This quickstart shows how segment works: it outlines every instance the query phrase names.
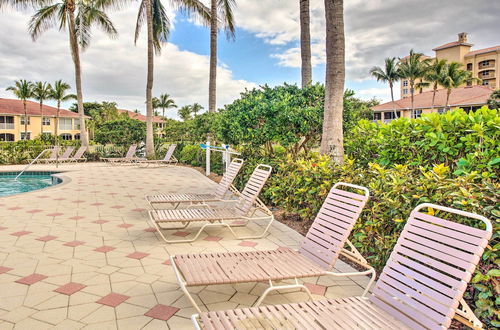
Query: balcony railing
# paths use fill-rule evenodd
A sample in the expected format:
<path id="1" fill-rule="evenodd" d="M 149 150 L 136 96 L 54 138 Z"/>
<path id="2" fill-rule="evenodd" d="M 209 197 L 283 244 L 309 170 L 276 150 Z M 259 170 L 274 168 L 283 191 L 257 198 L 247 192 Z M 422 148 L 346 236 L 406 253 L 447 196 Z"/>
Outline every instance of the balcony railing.
<path id="1" fill-rule="evenodd" d="M 482 62 L 479 63 L 478 68 L 480 70 L 490 68 L 494 68 L 495 66 L 495 62 L 494 60 L 490 60 L 488 64 L 482 64 Z"/>
<path id="2" fill-rule="evenodd" d="M 14 129 L 14 123 L 0 123 L 0 129 Z"/>

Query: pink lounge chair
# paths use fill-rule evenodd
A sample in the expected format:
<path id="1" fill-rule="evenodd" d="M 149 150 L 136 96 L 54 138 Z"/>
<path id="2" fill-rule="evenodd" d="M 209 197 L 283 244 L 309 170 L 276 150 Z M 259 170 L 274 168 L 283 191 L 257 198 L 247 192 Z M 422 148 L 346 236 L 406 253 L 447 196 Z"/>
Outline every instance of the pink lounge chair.
<path id="1" fill-rule="evenodd" d="M 272 212 L 257 197 L 265 184 L 271 173 L 272 167 L 260 163 L 255 169 L 237 200 L 232 201 L 236 205 L 232 207 L 222 207 L 218 208 L 206 207 L 182 209 L 149 210 L 149 217 L 150 222 L 160 235 L 165 242 L 170 243 L 191 242 L 197 239 L 202 232 L 206 227 L 219 226 L 227 227 L 235 237 L 239 239 L 254 238 L 260 238 L 267 234 L 269 228 L 274 219 Z M 257 220 L 270 220 L 262 233 L 254 236 L 238 236 L 231 227 L 237 226 L 230 222 L 241 221 L 245 224 Z M 162 234 L 162 229 L 174 229 L 185 228 L 193 222 L 206 222 L 200 228 L 193 238 L 187 239 L 169 240 Z M 257 209 L 266 214 L 260 217 L 253 217 Z M 179 224 L 183 224 L 181 226 L 165 228 L 162 224 Z"/>
<path id="2" fill-rule="evenodd" d="M 113 165 L 119 163 L 128 163 L 132 162 L 136 159 L 135 156 L 137 145 L 134 144 L 129 147 L 125 157 L 105 158 L 100 158 L 103 160 L 112 164 Z"/>
<path id="3" fill-rule="evenodd" d="M 298 279 L 328 275 L 333 277 L 371 275 L 371 279 L 365 290 L 365 294 L 375 278 L 375 271 L 360 254 L 348 239 L 354 225 L 369 198 L 369 191 L 365 187 L 339 182 L 333 186 L 324 202 L 298 251 L 286 248 L 276 250 L 176 255 L 170 257 L 174 272 L 181 288 L 198 312 L 201 312 L 195 301 L 187 290 L 189 286 L 202 286 L 220 284 L 231 284 L 263 281 L 269 283 L 269 287 L 255 303 L 257 307 L 271 291 L 294 288 L 304 289 L 312 299 L 310 291 L 305 285 L 299 283 Z M 338 258 L 341 254 L 367 270 L 357 272 L 343 273 L 334 272 L 333 268 Z M 279 285 L 274 282 L 289 279 L 295 280 L 294 284 Z M 338 188 L 338 187 L 346 187 L 362 191 L 363 195 Z"/>
<path id="4" fill-rule="evenodd" d="M 69 163 L 76 162 L 74 163 L 81 161 L 86 162 L 87 159 L 83 157 L 84 153 L 87 151 L 88 147 L 84 146 L 81 146 L 71 158 L 67 159 L 68 164 Z"/>
<path id="5" fill-rule="evenodd" d="M 229 190 L 237 192 L 236 188 L 233 186 L 233 182 L 242 167 L 244 160 L 236 158 L 232 161 L 220 182 L 219 183 L 216 190 L 212 193 L 207 194 L 195 193 L 173 194 L 146 195 L 145 198 L 153 209 L 156 209 L 156 205 L 169 204 L 175 209 L 181 204 L 189 203 L 189 206 L 193 206 L 199 204 L 205 204 L 211 202 L 215 202 L 224 201 L 225 196 Z M 234 202 L 234 200 L 230 200 L 228 201 Z"/>
<path id="6" fill-rule="evenodd" d="M 62 155 L 58 159 L 59 162 L 65 162 L 71 159 L 70 156 L 74 149 L 74 147 L 73 146 L 69 146 Z"/>
<path id="7" fill-rule="evenodd" d="M 55 161 L 58 151 L 59 153 L 60 148 L 59 146 L 55 146 L 49 151 L 51 151 L 49 157 L 47 158 L 40 158 L 35 162 L 38 163 L 48 163 L 52 161 Z M 33 159 L 29 159 L 28 161 L 33 161 Z M 46 151 L 48 151 L 47 149 Z"/>
<path id="8" fill-rule="evenodd" d="M 454 317 L 472 327 L 481 328 L 481 323 L 466 304 L 462 297 L 487 244 L 492 234 L 491 222 L 483 216 L 436 205 L 424 203 L 418 206 L 413 210 L 370 296 L 333 299 L 255 308 L 248 308 L 217 312 L 206 312 L 191 316 L 197 329 L 247 329 L 251 328 L 296 329 L 448 329 Z M 431 208 L 445 214 L 480 220 L 485 223 L 485 229 L 475 228 L 421 212 L 422 208 Z"/>
<path id="9" fill-rule="evenodd" d="M 175 165 L 179 162 L 173 154 L 175 150 L 177 145 L 175 144 L 171 144 L 168 149 L 163 159 L 155 160 L 141 159 L 137 160 L 137 164 L 149 166 L 150 164 L 154 164 L 158 166 L 162 165 L 162 164 L 166 165 L 173 164 Z"/>

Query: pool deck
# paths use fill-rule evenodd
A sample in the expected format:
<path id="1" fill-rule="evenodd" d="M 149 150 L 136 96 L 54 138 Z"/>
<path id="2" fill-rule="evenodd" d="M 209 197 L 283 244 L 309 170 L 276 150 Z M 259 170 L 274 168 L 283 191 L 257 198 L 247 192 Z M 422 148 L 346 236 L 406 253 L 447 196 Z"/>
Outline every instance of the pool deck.
<path id="1" fill-rule="evenodd" d="M 134 166 L 112 166 L 100 163 L 59 166 L 65 182 L 54 187 L 13 196 L 0 198 L 0 329 L 194 329 L 189 317 L 196 312 L 178 286 L 168 258 L 172 254 L 207 252 L 248 251 L 275 249 L 283 246 L 297 248 L 302 236 L 285 225 L 275 221 L 267 238 L 243 241 L 235 239 L 227 229 L 211 227 L 206 230 L 196 242 L 167 245 L 147 224 L 147 205 L 143 195 L 157 193 L 212 192 L 216 184 L 194 169 L 185 167 L 141 168 Z M 190 289 L 203 310 L 218 310 L 251 306 L 268 285 L 262 283 L 204 286 Z M 368 281 L 367 277 L 340 278 L 323 277 L 304 279 L 316 299 L 360 295 Z M 264 305 L 308 300 L 307 294 L 295 291 L 271 294 L 264 301 Z M 30 171 L 55 170 L 55 165 L 34 165 Z M 248 233 L 263 227 L 263 223 L 237 229 Z M 339 260 L 336 265 L 337 271 L 351 271 L 351 267 Z M 0 171 L 19 171 L 23 166 L 0 166 Z M 197 230 L 194 226 L 173 234 L 180 237 Z"/>

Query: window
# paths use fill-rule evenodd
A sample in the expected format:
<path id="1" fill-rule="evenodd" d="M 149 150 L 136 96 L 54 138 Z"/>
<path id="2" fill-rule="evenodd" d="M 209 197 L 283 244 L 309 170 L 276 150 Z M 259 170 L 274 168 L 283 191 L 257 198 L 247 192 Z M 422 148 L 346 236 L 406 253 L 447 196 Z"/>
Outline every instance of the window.
<path id="1" fill-rule="evenodd" d="M 421 117 L 422 114 L 422 110 L 414 110 L 414 118 L 418 118 Z"/>
<path id="2" fill-rule="evenodd" d="M 406 87 L 408 86 L 408 81 L 406 80 L 403 81 L 403 86 Z"/>
<path id="3" fill-rule="evenodd" d="M 381 120 L 381 114 L 380 112 L 377 112 L 373 113 L 373 120 Z"/>
<path id="4" fill-rule="evenodd" d="M 74 140 L 80 140 L 80 133 L 78 133 L 74 135 Z"/>
<path id="5" fill-rule="evenodd" d="M 487 80 L 483 80 L 482 83 L 482 85 L 487 86 L 489 85 L 489 81 Z"/>
<path id="6" fill-rule="evenodd" d="M 26 132 L 28 133 L 22 132 L 21 133 L 21 140 L 30 140 L 31 138 L 31 132 Z"/>
<path id="7" fill-rule="evenodd" d="M 59 118 L 59 128 L 62 130 L 72 130 L 72 119 L 70 118 Z"/>
<path id="8" fill-rule="evenodd" d="M 72 135 L 67 133 L 64 133 L 60 135 L 61 139 L 64 140 L 72 140 Z"/>
<path id="9" fill-rule="evenodd" d="M 51 119 L 48 117 L 43 117 L 42 121 L 44 126 L 50 126 L 51 124 Z"/>
<path id="10" fill-rule="evenodd" d="M 27 123 L 26 121 L 26 117 L 25 116 L 21 116 L 21 125 L 30 125 L 30 118 L 28 115 L 27 119 Z"/>
<path id="11" fill-rule="evenodd" d="M 439 108 L 438 111 L 439 114 L 443 114 L 445 112 L 445 108 Z"/>
<path id="12" fill-rule="evenodd" d="M 486 70 L 482 72 L 482 76 L 489 76 L 490 70 Z"/>
<path id="13" fill-rule="evenodd" d="M 16 139 L 14 139 L 14 134 L 8 133 L 3 133 L 1 134 L 0 135 L 0 141 L 7 141 L 12 142 Z"/>
<path id="14" fill-rule="evenodd" d="M 471 63 L 467 63 L 467 69 L 468 71 L 472 71 L 473 67 L 473 64 Z"/>
<path id="15" fill-rule="evenodd" d="M 406 89 L 403 89 L 403 94 L 406 95 L 408 94 L 408 89 L 404 88 Z"/>
<path id="16" fill-rule="evenodd" d="M 74 119 L 74 129 L 76 130 L 80 129 L 80 123 L 79 119 Z"/>
<path id="17" fill-rule="evenodd" d="M 12 116 L 0 116 L 0 129 L 14 129 L 14 117 Z"/>

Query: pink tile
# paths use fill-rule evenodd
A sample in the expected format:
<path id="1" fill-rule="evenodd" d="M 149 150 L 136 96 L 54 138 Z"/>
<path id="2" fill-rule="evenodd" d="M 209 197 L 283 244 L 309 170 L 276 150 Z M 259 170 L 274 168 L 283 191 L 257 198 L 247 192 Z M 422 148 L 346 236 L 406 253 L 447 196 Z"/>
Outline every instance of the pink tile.
<path id="1" fill-rule="evenodd" d="M 66 246 L 73 247 L 79 246 L 85 244 L 85 242 L 76 240 L 74 241 L 68 242 L 62 245 Z"/>
<path id="2" fill-rule="evenodd" d="M 31 285 L 42 280 L 46 279 L 48 276 L 43 275 L 35 273 L 20 279 L 14 282 L 22 284 Z"/>
<path id="3" fill-rule="evenodd" d="M 8 208 L 8 210 L 19 210 L 23 208 L 21 207 L 10 207 L 12 208 Z"/>
<path id="4" fill-rule="evenodd" d="M 63 215 L 65 214 L 58 212 L 54 212 L 56 213 L 51 213 L 47 214 L 47 216 L 54 217 Z"/>
<path id="5" fill-rule="evenodd" d="M 35 240 L 37 240 L 45 242 L 53 240 L 57 238 L 58 237 L 54 236 L 48 235 L 49 236 L 40 237 Z"/>
<path id="6" fill-rule="evenodd" d="M 140 208 L 136 208 L 131 210 L 133 212 L 139 212 L 146 211 L 146 209 Z"/>
<path id="7" fill-rule="evenodd" d="M 97 303 L 105 305 L 112 307 L 116 307 L 131 297 L 125 295 L 114 293 L 107 294 L 109 295 L 103 297 L 97 301 L 95 302 Z"/>
<path id="8" fill-rule="evenodd" d="M 56 292 L 67 295 L 71 295 L 81 290 L 87 286 L 79 283 L 70 282 L 54 290 L 54 292 Z"/>
<path id="9" fill-rule="evenodd" d="M 172 234 L 172 235 L 181 237 L 185 237 L 191 234 L 189 233 L 191 232 L 180 231 L 178 231 Z"/>
<path id="10" fill-rule="evenodd" d="M 0 274 L 2 274 L 8 272 L 14 268 L 12 268 L 2 266 L 0 266 Z"/>
<path id="11" fill-rule="evenodd" d="M 147 253 L 139 252 L 136 252 L 132 253 L 126 256 L 129 258 L 135 259 L 139 260 L 144 258 L 150 254 Z"/>
<path id="12" fill-rule="evenodd" d="M 170 259 L 167 259 L 167 260 L 162 263 L 162 264 L 167 265 L 171 265 L 171 263 Z"/>
<path id="13" fill-rule="evenodd" d="M 28 231 L 18 231 L 20 232 L 15 232 L 10 235 L 14 236 L 18 236 L 18 237 L 30 234 L 32 232 Z"/>
<path id="14" fill-rule="evenodd" d="M 59 201 L 65 200 L 65 198 L 60 197 L 58 198 L 54 198 L 54 200 Z"/>
<path id="15" fill-rule="evenodd" d="M 110 221 L 104 220 L 97 220 L 95 221 L 92 222 L 98 224 L 103 224 L 108 222 Z"/>
<path id="16" fill-rule="evenodd" d="M 34 209 L 32 210 L 26 211 L 26 213 L 30 213 L 32 214 L 42 212 L 43 210 L 38 209 Z"/>
<path id="17" fill-rule="evenodd" d="M 83 216 L 75 216 L 68 219 L 76 220 L 80 220 L 84 218 Z"/>
<path id="18" fill-rule="evenodd" d="M 89 205 L 93 206 L 99 206 L 104 204 L 102 203 L 93 203 Z"/>
<path id="19" fill-rule="evenodd" d="M 9 228 L 0 226 L 0 230 L 4 230 Z"/>
<path id="20" fill-rule="evenodd" d="M 120 209 L 125 207 L 121 205 L 113 205 L 115 206 L 111 206 L 110 208 L 116 209 Z"/>
<path id="21" fill-rule="evenodd" d="M 115 250 L 115 248 L 110 246 L 104 246 L 106 245 L 102 246 L 98 248 L 94 249 L 94 251 L 106 253 L 111 251 Z"/>
<path id="22" fill-rule="evenodd" d="M 203 239 L 206 241 L 212 241 L 217 242 L 221 240 L 223 238 L 216 236 L 208 236 Z"/>
<path id="23" fill-rule="evenodd" d="M 156 228 L 152 227 L 147 227 L 149 228 L 144 229 L 144 231 L 149 232 L 156 232 Z"/>
<path id="24" fill-rule="evenodd" d="M 151 309 L 146 313 L 144 315 L 149 317 L 166 321 L 172 317 L 179 309 L 171 306 L 158 304 Z"/>
<path id="25" fill-rule="evenodd" d="M 238 244 L 239 246 L 248 247 L 255 247 L 258 243 L 250 241 L 243 241 Z"/>
<path id="26" fill-rule="evenodd" d="M 131 224 L 120 224 L 122 225 L 118 225 L 117 227 L 124 228 L 129 228 L 134 226 Z"/>
<path id="27" fill-rule="evenodd" d="M 324 295 L 326 291 L 326 287 L 325 286 L 309 283 L 304 283 L 305 286 L 310 290 L 312 294 L 320 295 Z"/>
<path id="28" fill-rule="evenodd" d="M 72 203 L 82 203 L 86 201 L 83 200 L 76 200 L 72 201 Z"/>

